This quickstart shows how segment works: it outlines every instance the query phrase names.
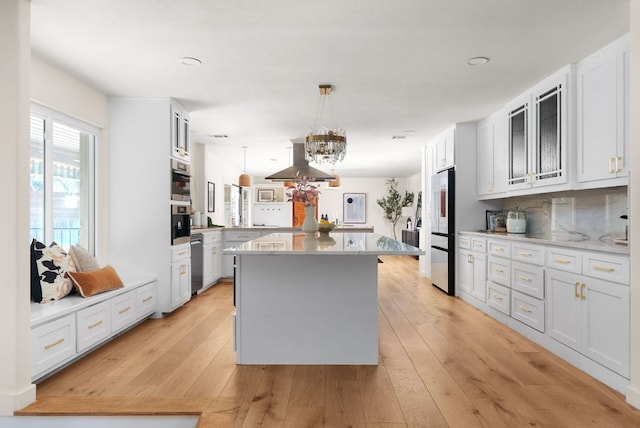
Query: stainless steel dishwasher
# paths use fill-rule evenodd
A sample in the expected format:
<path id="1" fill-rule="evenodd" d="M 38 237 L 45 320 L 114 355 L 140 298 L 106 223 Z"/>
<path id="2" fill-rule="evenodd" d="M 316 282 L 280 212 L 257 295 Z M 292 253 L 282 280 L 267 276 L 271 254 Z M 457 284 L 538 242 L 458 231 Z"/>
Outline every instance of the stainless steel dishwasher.
<path id="1" fill-rule="evenodd" d="M 203 233 L 192 233 L 190 238 L 191 242 L 191 295 L 197 294 L 199 290 L 203 287 Z"/>

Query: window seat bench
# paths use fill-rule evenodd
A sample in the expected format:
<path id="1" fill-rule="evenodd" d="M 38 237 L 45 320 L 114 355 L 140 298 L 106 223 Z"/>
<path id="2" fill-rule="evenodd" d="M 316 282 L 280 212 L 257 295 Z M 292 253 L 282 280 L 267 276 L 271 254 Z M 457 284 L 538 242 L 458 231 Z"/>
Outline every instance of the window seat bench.
<path id="1" fill-rule="evenodd" d="M 36 383 L 42 380 L 118 335 L 150 317 L 156 310 L 156 279 L 147 277 L 122 277 L 124 287 L 84 298 L 76 294 L 68 296 L 60 300 L 43 304 L 31 303 L 31 353 L 32 381 Z"/>

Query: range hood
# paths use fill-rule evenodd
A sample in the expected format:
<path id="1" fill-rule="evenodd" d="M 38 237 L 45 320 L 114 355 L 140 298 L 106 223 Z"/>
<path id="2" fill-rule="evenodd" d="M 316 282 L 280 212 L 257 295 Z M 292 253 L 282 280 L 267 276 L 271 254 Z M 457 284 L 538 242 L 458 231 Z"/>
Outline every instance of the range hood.
<path id="1" fill-rule="evenodd" d="M 334 181 L 336 177 L 309 166 L 308 162 L 305 158 L 305 154 L 304 143 L 293 141 L 293 165 L 264 178 L 264 179 L 275 181 L 295 181 L 297 176 L 301 177 L 306 176 L 310 181 L 317 182 Z"/>

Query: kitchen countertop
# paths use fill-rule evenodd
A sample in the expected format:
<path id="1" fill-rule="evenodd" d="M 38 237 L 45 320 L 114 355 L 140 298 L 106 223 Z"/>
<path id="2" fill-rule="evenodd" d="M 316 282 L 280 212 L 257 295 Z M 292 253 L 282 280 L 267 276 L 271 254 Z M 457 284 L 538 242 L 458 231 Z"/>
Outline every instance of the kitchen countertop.
<path id="1" fill-rule="evenodd" d="M 205 231 L 218 230 L 248 231 L 255 231 L 275 233 L 292 233 L 301 232 L 301 227 L 289 227 L 267 226 L 254 226 L 252 227 L 192 227 L 191 229 L 192 233 L 196 233 Z M 333 232 L 352 232 L 373 233 L 374 229 L 373 227 L 364 227 L 345 225 L 337 225 L 333 230 Z"/>
<path id="2" fill-rule="evenodd" d="M 426 253 L 415 247 L 403 243 L 388 237 L 374 233 L 357 232 L 353 233 L 332 233 L 325 235 L 321 234 L 315 235 L 306 235 L 302 233 L 278 233 L 270 234 L 254 240 L 242 243 L 235 247 L 223 249 L 223 254 L 232 255 L 421 255 Z"/>
<path id="3" fill-rule="evenodd" d="M 517 234 L 499 233 L 484 231 L 461 231 L 459 235 L 470 235 L 481 236 L 489 238 L 495 237 L 495 238 L 519 241 L 524 241 L 538 244 L 559 246 L 572 248 L 607 252 L 621 254 L 629 254 L 629 249 L 628 245 L 615 244 L 611 238 L 596 239 L 591 239 L 581 234 L 560 234 L 556 235 L 522 234 Z"/>

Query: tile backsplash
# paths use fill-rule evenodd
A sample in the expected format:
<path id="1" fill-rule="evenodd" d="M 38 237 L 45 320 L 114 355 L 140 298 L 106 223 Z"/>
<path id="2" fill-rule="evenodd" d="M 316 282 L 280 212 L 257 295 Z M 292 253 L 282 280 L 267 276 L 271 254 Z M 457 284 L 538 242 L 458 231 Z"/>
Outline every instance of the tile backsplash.
<path id="1" fill-rule="evenodd" d="M 526 212 L 528 234 L 556 237 L 564 237 L 577 240 L 593 240 L 608 241 L 618 238 L 624 238 L 627 221 L 619 217 L 628 214 L 628 196 L 627 187 L 609 188 L 549 193 L 527 196 L 521 196 L 504 199 L 502 207 L 506 214 L 508 210 L 517 208 Z"/>

